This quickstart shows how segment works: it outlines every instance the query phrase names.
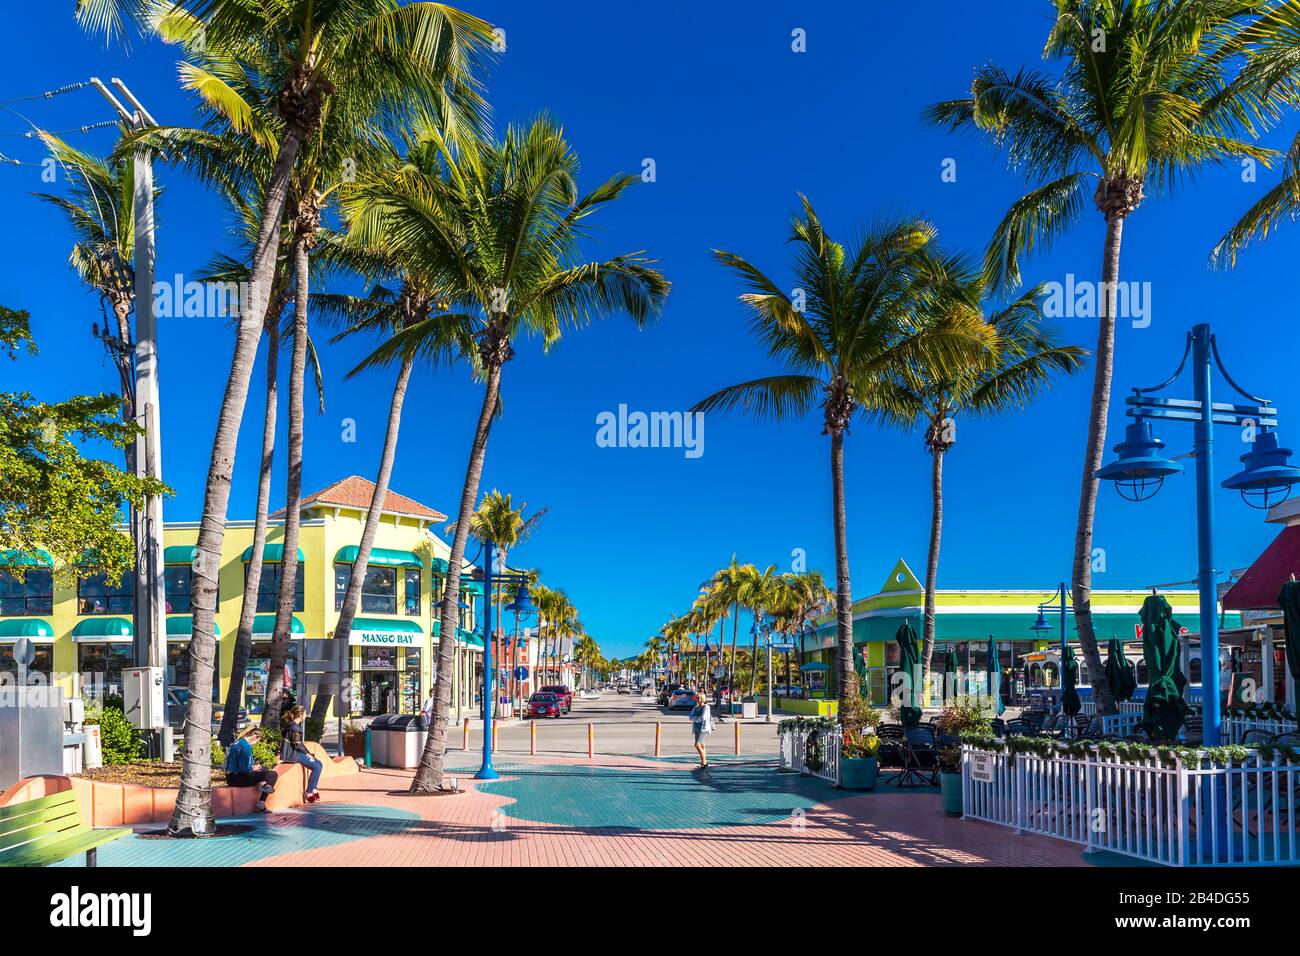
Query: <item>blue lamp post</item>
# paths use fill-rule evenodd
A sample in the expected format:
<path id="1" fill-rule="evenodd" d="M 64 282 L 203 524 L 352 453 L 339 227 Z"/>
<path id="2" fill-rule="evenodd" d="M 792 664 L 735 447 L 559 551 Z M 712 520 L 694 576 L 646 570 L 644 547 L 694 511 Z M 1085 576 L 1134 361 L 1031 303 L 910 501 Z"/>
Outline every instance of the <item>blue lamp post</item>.
<path id="1" fill-rule="evenodd" d="M 484 594 L 483 636 L 484 643 L 483 738 L 483 757 L 481 767 L 475 775 L 476 779 L 492 780 L 500 778 L 492 764 L 492 721 L 496 700 L 495 678 L 492 657 L 494 627 L 493 622 L 493 584 L 500 584 L 504 586 L 517 585 L 519 589 L 516 599 L 505 610 L 516 610 L 521 616 L 536 610 L 527 591 L 527 575 L 507 572 L 494 572 L 493 543 L 489 540 L 484 543 L 484 562 L 483 566 Z"/>
<path id="2" fill-rule="evenodd" d="M 1279 447 L 1274 429 L 1277 424 L 1276 410 L 1268 400 L 1246 393 L 1225 369 L 1208 324 L 1196 324 L 1188 335 L 1183 358 L 1174 373 L 1158 386 L 1134 389 L 1126 404 L 1134 421 L 1126 427 L 1125 440 L 1114 447 L 1119 458 L 1095 472 L 1098 478 L 1113 481 L 1122 497 L 1135 501 L 1146 500 L 1159 491 L 1166 477 L 1182 472 L 1182 465 L 1160 455 L 1164 444 L 1153 436 L 1149 419 L 1189 422 L 1194 425 L 1194 451 L 1196 466 L 1197 521 L 1203 708 L 1203 742 L 1207 747 L 1221 744 L 1221 718 L 1219 668 L 1218 607 L 1214 565 L 1213 452 L 1213 425 L 1257 428 L 1253 450 L 1240 457 L 1246 468 L 1221 483 L 1224 487 L 1238 490 L 1248 505 L 1264 509 L 1285 499 L 1300 478 L 1300 469 L 1286 464 L 1291 450 Z M 1232 389 L 1250 404 L 1214 403 L 1211 396 L 1212 373 L 1215 366 Z M 1193 400 L 1155 396 L 1179 378 L 1192 358 Z"/>
<path id="3" fill-rule="evenodd" d="M 1058 596 L 1056 601 L 1040 603 L 1037 608 L 1037 617 L 1030 629 L 1044 640 L 1053 627 L 1046 617 L 1045 612 L 1055 610 L 1059 612 L 1059 627 L 1061 660 L 1057 675 L 1062 682 L 1062 693 L 1065 661 L 1068 641 L 1067 634 L 1067 615 L 1074 610 L 1069 601 L 1065 581 L 1058 585 Z"/>

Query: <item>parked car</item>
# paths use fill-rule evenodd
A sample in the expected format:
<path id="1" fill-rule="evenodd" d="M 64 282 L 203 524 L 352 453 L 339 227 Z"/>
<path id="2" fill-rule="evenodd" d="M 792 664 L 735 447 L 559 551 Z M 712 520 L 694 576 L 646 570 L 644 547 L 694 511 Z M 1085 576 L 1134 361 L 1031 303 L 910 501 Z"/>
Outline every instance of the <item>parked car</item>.
<path id="1" fill-rule="evenodd" d="M 684 686 L 679 682 L 670 682 L 665 684 L 660 689 L 657 696 L 657 703 L 661 706 L 667 706 L 672 694 L 678 689 Z"/>
<path id="2" fill-rule="evenodd" d="M 567 713 L 572 710 L 573 700 L 573 693 L 571 689 L 565 685 L 548 685 L 539 688 L 539 693 L 547 693 L 554 694 L 562 700 L 564 712 Z"/>
<path id="3" fill-rule="evenodd" d="M 560 717 L 563 712 L 563 701 L 557 694 L 538 691 L 530 696 L 524 715 L 529 718 L 548 717 Z"/>
<path id="4" fill-rule="evenodd" d="M 774 696 L 780 698 L 798 698 L 800 699 L 804 697 L 804 688 L 799 685 L 774 685 L 773 690 Z"/>
<path id="5" fill-rule="evenodd" d="M 699 696 L 695 691 L 684 687 L 680 687 L 672 693 L 667 706 L 670 710 L 693 709 L 699 701 Z"/>
<path id="6" fill-rule="evenodd" d="M 617 685 L 617 694 L 630 694 L 630 690 L 629 686 L 625 683 L 621 683 Z"/>

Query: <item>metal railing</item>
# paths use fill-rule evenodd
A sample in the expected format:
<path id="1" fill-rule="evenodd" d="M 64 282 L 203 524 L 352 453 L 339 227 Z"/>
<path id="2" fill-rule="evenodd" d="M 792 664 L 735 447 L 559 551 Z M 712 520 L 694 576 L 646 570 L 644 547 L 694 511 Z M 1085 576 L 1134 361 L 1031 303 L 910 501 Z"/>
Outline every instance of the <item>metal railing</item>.
<path id="1" fill-rule="evenodd" d="M 837 725 L 834 729 L 813 729 L 804 727 L 797 730 L 778 731 L 779 770 L 793 771 L 827 780 L 838 787 L 840 776 L 840 761 L 842 745 L 842 735 Z M 811 750 L 815 750 L 820 760 L 814 759 L 815 768 L 807 762 Z M 810 748 L 810 737 L 818 737 L 816 744 Z"/>
<path id="2" fill-rule="evenodd" d="M 1174 866 L 1296 865 L 1299 861 L 1295 822 L 1300 805 L 1300 767 L 1276 752 L 1265 758 L 1257 752 L 1230 767 L 1202 762 L 1193 768 L 1179 759 L 1165 764 L 1152 749 L 1150 762 L 1137 762 L 1094 752 L 1085 756 L 996 753 L 965 745 L 962 762 L 964 817 L 1011 827 L 1019 833 L 1035 833 L 1084 845 L 1087 852 L 1107 851 L 1153 863 Z"/>
<path id="3" fill-rule="evenodd" d="M 1274 735 L 1297 732 L 1298 727 L 1297 720 L 1279 717 L 1237 716 L 1228 716 L 1223 719 L 1223 728 L 1224 736 L 1229 743 L 1241 743 L 1249 730 L 1261 730 Z"/>

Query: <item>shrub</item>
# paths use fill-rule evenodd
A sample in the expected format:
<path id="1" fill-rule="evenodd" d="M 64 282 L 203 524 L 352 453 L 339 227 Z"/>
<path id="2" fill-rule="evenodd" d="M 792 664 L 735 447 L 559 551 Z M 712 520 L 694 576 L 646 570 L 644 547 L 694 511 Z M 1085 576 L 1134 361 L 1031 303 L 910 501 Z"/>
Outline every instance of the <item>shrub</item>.
<path id="1" fill-rule="evenodd" d="M 211 740 L 211 765 L 215 768 L 223 768 L 226 756 L 226 751 L 215 735 Z"/>
<path id="2" fill-rule="evenodd" d="M 308 741 L 319 742 L 323 736 L 325 724 L 324 718 L 314 718 L 310 716 L 306 718 L 304 725 L 304 738 Z"/>
<path id="3" fill-rule="evenodd" d="M 861 694 L 855 685 L 840 702 L 837 717 L 843 732 L 843 755 L 850 758 L 863 758 L 875 756 L 880 741 L 875 737 L 874 731 L 880 722 L 881 715 Z"/>
<path id="4" fill-rule="evenodd" d="M 255 764 L 260 764 L 267 770 L 274 768 L 279 761 L 280 746 L 278 742 L 273 746 L 260 739 L 253 747 L 253 756 Z"/>
<path id="5" fill-rule="evenodd" d="M 129 723 L 120 708 L 106 706 L 99 716 L 103 757 L 103 764 L 108 765 L 122 764 L 140 759 L 142 755 L 143 743 L 140 731 Z"/>
<path id="6" fill-rule="evenodd" d="M 936 721 L 936 728 L 940 733 L 959 737 L 964 735 L 979 736 L 992 736 L 991 709 L 991 702 L 977 697 L 962 697 L 950 702 L 944 707 Z"/>

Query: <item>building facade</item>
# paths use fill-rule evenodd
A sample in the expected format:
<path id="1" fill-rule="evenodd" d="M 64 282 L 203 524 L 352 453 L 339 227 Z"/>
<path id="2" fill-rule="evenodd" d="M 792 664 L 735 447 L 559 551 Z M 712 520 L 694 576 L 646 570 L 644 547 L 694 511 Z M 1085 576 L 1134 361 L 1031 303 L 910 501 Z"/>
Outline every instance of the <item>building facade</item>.
<path id="1" fill-rule="evenodd" d="M 389 490 L 349 641 L 345 717 L 418 712 L 435 679 L 439 633 L 438 616 L 450 549 L 434 530 L 447 516 L 427 506 Z M 133 666 L 133 583 L 130 573 L 115 587 L 101 577 L 75 578 L 29 559 L 22 582 L 4 566 L 14 556 L 0 554 L 0 671 L 17 672 L 13 651 L 17 638 L 31 638 L 37 651 L 26 672 L 62 687 L 64 694 L 96 699 L 121 692 L 121 668 Z M 353 475 L 303 499 L 292 635 L 286 680 L 300 698 L 313 661 L 329 656 L 332 645 L 319 643 L 332 638 L 356 556 L 374 485 Z M 189 687 L 190 586 L 199 522 L 174 522 L 166 525 L 164 543 L 169 710 L 177 723 Z M 255 527 L 252 520 L 234 520 L 227 523 L 218 578 L 216 701 L 225 700 Z M 245 678 L 244 705 L 253 718 L 261 713 L 283 561 L 283 512 L 269 520 L 250 660 Z M 453 707 L 458 712 L 471 712 L 482 678 L 482 638 L 473 634 L 482 587 L 466 565 L 461 581 L 462 621 L 456 640 Z"/>

